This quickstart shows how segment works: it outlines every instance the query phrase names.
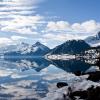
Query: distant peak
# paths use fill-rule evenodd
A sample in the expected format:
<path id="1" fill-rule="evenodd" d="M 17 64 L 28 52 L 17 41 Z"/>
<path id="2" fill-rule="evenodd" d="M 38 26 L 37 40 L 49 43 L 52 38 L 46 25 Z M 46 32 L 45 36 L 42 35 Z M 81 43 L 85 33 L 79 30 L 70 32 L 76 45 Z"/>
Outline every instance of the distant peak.
<path id="1" fill-rule="evenodd" d="M 27 44 L 25 42 L 21 42 L 20 44 Z"/>
<path id="2" fill-rule="evenodd" d="M 70 41 L 66 41 L 65 43 L 72 42 L 86 42 L 83 40 L 68 40 Z"/>
<path id="3" fill-rule="evenodd" d="M 41 43 L 40 42 L 36 42 L 35 45 L 41 45 Z"/>
<path id="4" fill-rule="evenodd" d="M 99 39 L 100 37 L 100 30 L 97 35 L 98 35 Z"/>
<path id="5" fill-rule="evenodd" d="M 100 34 L 100 31 L 97 33 Z"/>
<path id="6" fill-rule="evenodd" d="M 28 43 L 23 42 L 19 43 L 23 45 L 28 45 Z"/>

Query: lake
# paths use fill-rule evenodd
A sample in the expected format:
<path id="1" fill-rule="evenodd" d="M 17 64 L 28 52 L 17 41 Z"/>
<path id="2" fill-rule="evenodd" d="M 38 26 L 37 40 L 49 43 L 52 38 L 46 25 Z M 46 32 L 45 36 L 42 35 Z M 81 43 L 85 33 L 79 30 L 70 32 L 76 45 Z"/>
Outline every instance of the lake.
<path id="1" fill-rule="evenodd" d="M 19 99 L 25 100 L 30 99 L 35 100 L 39 100 L 47 96 L 47 93 L 51 92 L 56 90 L 57 88 L 56 86 L 57 82 L 67 82 L 65 81 L 71 82 L 74 78 L 74 74 L 72 73 L 79 71 L 84 72 L 94 70 L 97 68 L 98 70 L 98 67 L 95 67 L 90 64 L 86 63 L 85 62 L 85 61 L 74 60 L 62 61 L 63 60 L 55 61 L 49 61 L 43 58 L 20 58 L 22 57 L 16 58 L 10 58 L 10 57 L 6 59 L 1 59 L 0 62 L 0 99 L 14 100 Z M 77 78 L 76 79 L 77 81 Z"/>

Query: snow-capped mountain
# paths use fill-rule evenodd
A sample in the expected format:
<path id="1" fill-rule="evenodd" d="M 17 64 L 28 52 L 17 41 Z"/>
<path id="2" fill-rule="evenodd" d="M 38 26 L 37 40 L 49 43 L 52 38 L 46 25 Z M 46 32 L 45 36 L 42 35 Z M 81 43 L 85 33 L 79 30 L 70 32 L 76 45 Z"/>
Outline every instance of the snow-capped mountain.
<path id="1" fill-rule="evenodd" d="M 31 52 L 31 45 L 30 45 L 26 43 L 23 42 L 19 44 L 16 46 L 16 52 L 18 52 L 18 50 L 21 54 L 25 54 Z"/>
<path id="2" fill-rule="evenodd" d="M 24 53 L 25 51 L 29 51 L 26 49 L 29 49 L 30 45 L 29 47 L 29 44 L 23 42 L 18 44 L 5 46 L 1 48 L 0 49 L 0 53 L 15 52 L 20 51 Z"/>
<path id="3" fill-rule="evenodd" d="M 34 54 L 38 55 L 36 54 L 41 55 L 42 54 L 43 55 L 49 52 L 51 50 L 46 46 L 44 45 L 39 42 L 36 42 L 36 43 L 32 45 L 32 49 L 34 52 Z"/>
<path id="4" fill-rule="evenodd" d="M 89 36 L 89 37 L 84 40 L 93 47 L 100 46 L 100 32 L 98 32 L 97 35 L 91 36 Z"/>
<path id="5" fill-rule="evenodd" d="M 32 45 L 22 42 L 22 43 L 16 45 L 12 45 L 7 47 L 4 47 L 7 49 L 3 50 L 3 53 L 5 53 L 5 55 L 31 55 L 29 56 L 34 55 L 43 55 L 49 52 L 51 50 L 46 46 L 44 45 L 39 42 L 36 42 L 36 43 Z"/>

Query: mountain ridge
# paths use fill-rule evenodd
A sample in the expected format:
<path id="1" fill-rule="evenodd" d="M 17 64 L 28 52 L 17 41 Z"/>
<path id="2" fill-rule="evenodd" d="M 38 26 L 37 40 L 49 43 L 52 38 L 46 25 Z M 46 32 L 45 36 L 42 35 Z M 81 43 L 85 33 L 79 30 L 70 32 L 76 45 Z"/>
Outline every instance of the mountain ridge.
<path id="1" fill-rule="evenodd" d="M 86 50 L 87 49 L 91 49 L 89 48 L 100 46 L 100 45 L 96 45 L 99 44 L 100 44 L 100 32 L 99 32 L 94 36 L 90 36 L 85 39 L 86 40 L 69 40 L 65 42 L 60 45 L 59 45 L 52 49 L 49 49 L 48 47 L 37 41 L 36 43 L 31 45 L 27 43 L 23 42 L 19 43 L 21 44 L 14 45 L 10 45 L 4 48 L 0 49 L 1 52 L 2 50 L 5 55 L 16 55 L 20 56 L 21 55 L 31 56 L 32 55 L 36 56 L 48 54 L 76 54 L 81 53 L 81 52 Z M 94 46 L 95 45 L 97 46 Z"/>
<path id="2" fill-rule="evenodd" d="M 85 40 L 87 43 L 93 47 L 100 46 L 100 30 L 96 35 L 87 37 Z"/>
<path id="3" fill-rule="evenodd" d="M 42 55 L 44 55 L 50 51 L 50 49 L 46 46 L 40 43 L 41 42 L 36 42 L 35 44 L 31 45 L 30 45 L 26 43 L 22 42 L 22 43 L 19 44 L 21 45 L 17 45 L 16 50 L 10 51 L 9 53 L 9 51 L 4 53 L 5 56 L 12 55 L 21 56 L 19 55 L 23 55 L 26 56 L 24 55 L 29 56 L 32 55 L 30 56 L 35 55 L 39 55 L 37 56 Z"/>
<path id="4" fill-rule="evenodd" d="M 67 41 L 62 44 L 57 46 L 53 49 L 51 51 L 49 54 L 75 54 L 83 52 L 81 51 L 85 51 L 85 50 L 90 48 L 90 46 L 83 40 L 70 40 L 68 41 Z"/>

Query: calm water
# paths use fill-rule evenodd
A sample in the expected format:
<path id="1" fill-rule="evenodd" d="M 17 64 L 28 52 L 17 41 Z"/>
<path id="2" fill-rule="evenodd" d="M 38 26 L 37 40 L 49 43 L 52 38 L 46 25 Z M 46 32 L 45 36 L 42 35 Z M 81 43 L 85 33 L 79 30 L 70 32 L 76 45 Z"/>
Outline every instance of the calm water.
<path id="1" fill-rule="evenodd" d="M 91 68 L 91 65 L 89 64 L 84 63 L 84 61 L 77 61 L 73 60 L 65 61 L 49 61 L 45 59 L 41 58 L 21 58 L 12 58 L 14 59 L 8 58 L 10 59 L 0 60 L 0 98 L 13 100 L 16 99 L 21 99 L 34 98 L 33 100 L 41 99 L 42 98 L 46 96 L 46 94 L 52 90 L 54 91 L 56 88 L 56 83 L 62 81 L 66 81 L 66 77 L 68 73 L 72 73 L 76 71 L 80 71 L 84 72 Z"/>

